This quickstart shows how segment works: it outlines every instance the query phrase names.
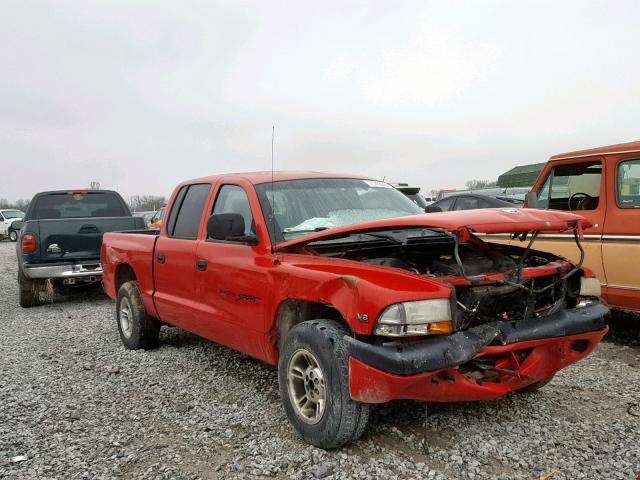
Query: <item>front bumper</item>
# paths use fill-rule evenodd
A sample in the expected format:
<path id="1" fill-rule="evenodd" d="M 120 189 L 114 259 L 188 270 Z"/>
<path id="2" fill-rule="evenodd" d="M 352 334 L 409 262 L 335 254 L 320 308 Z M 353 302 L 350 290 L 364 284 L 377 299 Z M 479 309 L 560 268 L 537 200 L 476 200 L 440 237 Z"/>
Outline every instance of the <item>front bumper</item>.
<path id="1" fill-rule="evenodd" d="M 23 272 L 27 278 L 36 279 L 42 279 L 59 278 L 63 279 L 78 278 L 95 277 L 98 281 L 102 276 L 102 267 L 99 261 L 89 262 L 67 264 L 43 265 L 37 265 L 31 266 L 27 264 L 23 265 Z"/>
<path id="2" fill-rule="evenodd" d="M 604 318 L 609 309 L 600 303 L 578 309 L 564 310 L 548 316 L 515 323 L 502 321 L 476 327 L 444 337 L 436 337 L 409 344 L 390 346 L 372 345 L 347 337 L 350 349 L 350 393 L 354 400 L 370 403 L 379 403 L 397 399 L 410 399 L 426 401 L 465 401 L 494 399 L 552 376 L 558 371 L 588 355 L 597 345 L 608 330 Z M 491 371 L 490 381 L 470 374 L 475 366 Z"/>

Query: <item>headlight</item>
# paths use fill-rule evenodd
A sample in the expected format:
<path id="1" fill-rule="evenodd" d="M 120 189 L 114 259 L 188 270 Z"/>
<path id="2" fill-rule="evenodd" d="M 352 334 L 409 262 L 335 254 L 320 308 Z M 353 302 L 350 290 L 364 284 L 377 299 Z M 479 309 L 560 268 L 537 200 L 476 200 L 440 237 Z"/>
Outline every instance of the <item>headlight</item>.
<path id="1" fill-rule="evenodd" d="M 601 284 L 597 278 L 590 278 L 580 277 L 580 288 L 579 297 L 601 297 Z"/>
<path id="2" fill-rule="evenodd" d="M 404 336 L 438 334 L 447 334 L 452 332 L 450 299 L 435 299 L 394 304 L 385 309 L 378 319 L 374 333 L 383 336 Z"/>

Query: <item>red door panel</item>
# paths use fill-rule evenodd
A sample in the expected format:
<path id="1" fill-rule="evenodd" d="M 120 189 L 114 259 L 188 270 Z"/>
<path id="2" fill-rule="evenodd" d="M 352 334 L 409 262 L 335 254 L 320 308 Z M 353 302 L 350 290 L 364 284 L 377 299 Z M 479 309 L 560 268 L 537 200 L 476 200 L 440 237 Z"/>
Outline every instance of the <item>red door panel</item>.
<path id="1" fill-rule="evenodd" d="M 256 248 L 248 245 L 209 241 L 199 241 L 197 251 L 197 259 L 206 262 L 206 270 L 196 272 L 196 298 L 194 306 L 194 330 L 205 337 L 258 358 L 265 359 L 264 345 L 265 331 L 265 314 L 269 296 L 268 276 L 265 267 L 257 265 Z"/>
<path id="2" fill-rule="evenodd" d="M 196 269 L 196 240 L 173 238 L 161 236 L 156 243 L 154 258 L 154 267 L 155 289 L 154 300 L 160 319 L 170 324 L 191 330 L 193 316 L 192 312 L 194 293 L 194 277 Z"/>

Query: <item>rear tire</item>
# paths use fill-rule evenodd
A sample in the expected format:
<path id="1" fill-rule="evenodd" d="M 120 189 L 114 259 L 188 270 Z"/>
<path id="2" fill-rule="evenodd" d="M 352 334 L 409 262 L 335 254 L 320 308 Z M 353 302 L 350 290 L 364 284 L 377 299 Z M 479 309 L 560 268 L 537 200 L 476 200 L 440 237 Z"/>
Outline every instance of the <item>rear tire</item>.
<path id="1" fill-rule="evenodd" d="M 517 390 L 518 393 L 523 393 L 525 394 L 532 393 L 536 392 L 545 386 L 549 383 L 550 383 L 553 378 L 553 376 L 550 377 L 544 380 L 537 382 Z"/>
<path id="2" fill-rule="evenodd" d="M 117 323 L 120 336 L 122 342 L 125 347 L 133 350 L 142 349 L 146 350 L 156 348 L 159 342 L 160 323 L 154 318 L 147 314 L 142 299 L 137 281 L 130 281 L 123 284 L 118 291 L 117 304 Z"/>
<path id="3" fill-rule="evenodd" d="M 17 241 L 17 237 L 18 237 L 17 231 L 13 230 L 10 230 L 9 233 L 9 237 L 10 241 L 15 242 Z"/>
<path id="4" fill-rule="evenodd" d="M 357 440 L 365 431 L 369 422 L 371 405 L 352 401 L 349 391 L 349 358 L 347 346 L 343 336 L 351 332 L 333 320 L 315 320 L 303 322 L 293 327 L 287 335 L 279 357 L 278 376 L 281 397 L 285 411 L 297 434 L 307 443 L 323 449 L 331 449 L 340 447 Z"/>
<path id="5" fill-rule="evenodd" d="M 39 304 L 39 297 L 41 282 L 36 279 L 30 279 L 25 276 L 21 268 L 19 268 L 18 271 L 19 297 L 19 305 L 23 308 L 30 308 Z"/>

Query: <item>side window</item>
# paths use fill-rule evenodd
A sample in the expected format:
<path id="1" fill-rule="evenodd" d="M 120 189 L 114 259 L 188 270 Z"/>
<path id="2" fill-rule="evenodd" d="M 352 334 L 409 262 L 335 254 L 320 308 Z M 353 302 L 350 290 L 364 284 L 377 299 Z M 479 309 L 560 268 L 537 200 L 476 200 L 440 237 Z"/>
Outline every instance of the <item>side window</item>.
<path id="1" fill-rule="evenodd" d="M 173 232 L 178 211 L 179 211 L 185 196 L 188 186 L 183 186 L 179 191 L 176 197 L 168 216 L 167 225 L 167 233 L 170 237 Z M 152 220 L 156 223 L 159 219 L 159 212 L 154 215 Z"/>
<path id="2" fill-rule="evenodd" d="M 587 162 L 572 164 L 559 165 L 552 168 L 538 193 L 538 208 L 544 208 L 568 211 L 579 210 L 596 210 L 599 204 L 602 169 L 601 162 Z"/>
<path id="3" fill-rule="evenodd" d="M 617 203 L 620 208 L 640 208 L 640 159 L 622 161 L 618 166 L 617 173 L 616 191 L 617 197 Z"/>
<path id="4" fill-rule="evenodd" d="M 455 197 L 449 197 L 440 201 L 436 206 L 438 207 L 444 212 L 451 210 L 451 206 L 452 207 L 455 200 Z"/>
<path id="5" fill-rule="evenodd" d="M 197 238 L 198 228 L 206 199 L 210 190 L 211 184 L 195 184 L 189 186 L 184 195 L 176 217 L 172 230 L 167 230 L 170 236 L 182 238 L 193 239 Z M 175 207 L 172 209 L 172 213 Z"/>
<path id="6" fill-rule="evenodd" d="M 492 208 L 491 204 L 486 200 L 484 199 L 479 199 L 477 200 L 478 206 L 477 208 Z"/>
<path id="7" fill-rule="evenodd" d="M 479 208 L 478 201 L 475 197 L 459 196 L 457 199 L 455 206 L 455 210 L 470 210 Z"/>
<path id="8" fill-rule="evenodd" d="M 247 195 L 244 189 L 236 185 L 224 185 L 220 188 L 212 214 L 233 213 L 242 215 L 244 221 L 245 229 L 244 234 L 256 233 L 256 229 Z"/>

